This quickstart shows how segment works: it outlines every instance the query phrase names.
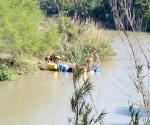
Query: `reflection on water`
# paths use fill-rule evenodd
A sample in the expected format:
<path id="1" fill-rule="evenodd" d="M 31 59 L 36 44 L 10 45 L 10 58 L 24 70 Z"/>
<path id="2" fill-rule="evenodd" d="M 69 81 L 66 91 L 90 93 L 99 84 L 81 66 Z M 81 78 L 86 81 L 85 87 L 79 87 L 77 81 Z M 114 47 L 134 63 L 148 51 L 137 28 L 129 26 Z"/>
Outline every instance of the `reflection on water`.
<path id="1" fill-rule="evenodd" d="M 72 81 L 72 73 L 55 72 L 47 71 L 40 71 L 32 75 L 22 76 L 18 76 L 15 81 L 7 82 L 0 82 L 0 124 L 5 125 L 66 125 L 67 119 L 70 115 L 69 97 L 72 93 L 73 88 Z M 123 115 L 126 109 L 120 110 L 119 107 L 128 107 L 128 100 L 132 98 L 133 99 L 137 98 L 136 92 L 132 84 L 129 79 L 127 70 L 130 63 L 128 55 L 126 49 L 115 31 L 114 30 L 111 34 L 114 40 L 112 44 L 116 51 L 117 55 L 112 61 L 104 62 L 102 64 L 102 72 L 98 73 L 90 74 L 87 73 L 82 76 L 85 78 L 91 77 L 90 78 L 94 86 L 94 90 L 92 94 L 97 110 L 101 111 L 105 108 L 106 112 L 108 112 L 105 119 L 105 125 L 125 125 L 129 123 L 129 119 L 127 115 Z M 144 34 L 148 41 L 150 36 Z"/>
<path id="2" fill-rule="evenodd" d="M 58 72 L 54 72 L 54 79 L 58 79 Z"/>

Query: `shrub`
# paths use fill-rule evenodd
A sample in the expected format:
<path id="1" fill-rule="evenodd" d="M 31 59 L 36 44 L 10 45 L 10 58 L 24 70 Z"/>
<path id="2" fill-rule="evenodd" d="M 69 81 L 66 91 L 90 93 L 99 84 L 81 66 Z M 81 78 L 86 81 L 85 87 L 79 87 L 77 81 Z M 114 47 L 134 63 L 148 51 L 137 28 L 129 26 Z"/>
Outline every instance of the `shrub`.
<path id="1" fill-rule="evenodd" d="M 97 51 L 102 61 L 103 60 L 108 60 L 112 58 L 115 54 L 115 53 L 112 48 L 109 41 L 105 36 L 103 33 L 104 32 L 103 30 L 98 28 L 99 27 L 95 25 L 95 24 L 91 22 L 90 24 L 83 25 L 85 26 L 83 28 L 87 27 L 87 25 L 88 25 L 88 28 L 81 33 L 80 38 L 79 44 L 84 47 L 84 53 L 89 53 L 89 54 L 95 51 Z"/>
<path id="2" fill-rule="evenodd" d="M 76 25 L 75 24 L 71 19 L 72 18 L 65 17 L 67 16 L 60 15 L 59 17 L 58 15 L 57 21 L 59 25 L 59 30 L 61 35 L 62 33 L 62 38 L 64 41 L 73 42 L 76 40 L 78 40 L 79 36 L 79 33 L 80 27 Z"/>
<path id="3" fill-rule="evenodd" d="M 6 65 L 0 65 L 0 81 L 5 81 L 14 79 L 13 78 L 13 72 L 11 70 L 10 71 Z"/>
<path id="4" fill-rule="evenodd" d="M 93 57 L 94 53 L 96 52 L 101 61 L 108 60 L 110 60 L 114 55 L 115 57 L 115 53 L 112 48 L 110 44 L 108 39 L 103 35 L 103 31 L 96 26 L 93 22 L 89 22 L 91 23 L 84 24 L 81 26 L 80 27 L 80 32 L 78 32 L 79 39 L 73 41 L 73 43 L 69 43 L 65 42 L 58 48 L 60 49 L 56 49 L 56 53 L 63 57 L 64 62 L 65 61 L 74 62 L 78 64 L 82 64 L 81 63 L 86 61 L 87 58 L 92 57 Z"/>

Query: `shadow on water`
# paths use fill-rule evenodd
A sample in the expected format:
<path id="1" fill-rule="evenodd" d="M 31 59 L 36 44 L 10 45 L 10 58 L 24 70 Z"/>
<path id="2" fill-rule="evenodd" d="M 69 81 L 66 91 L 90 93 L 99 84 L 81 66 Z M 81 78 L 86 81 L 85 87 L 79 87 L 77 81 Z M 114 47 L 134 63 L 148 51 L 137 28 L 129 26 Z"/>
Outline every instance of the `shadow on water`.
<path id="1" fill-rule="evenodd" d="M 129 116 L 129 107 L 118 107 L 115 111 L 115 113 L 120 114 L 118 115 Z M 134 108 L 135 113 L 138 112 L 139 109 L 134 107 L 133 110 Z M 144 117 L 148 116 L 147 115 L 146 111 L 144 111 Z"/>
<path id="2" fill-rule="evenodd" d="M 116 113 L 120 115 L 127 116 L 129 115 L 129 108 L 127 107 L 119 107 L 115 110 L 115 114 Z M 137 111 L 137 110 L 136 109 L 136 111 Z"/>

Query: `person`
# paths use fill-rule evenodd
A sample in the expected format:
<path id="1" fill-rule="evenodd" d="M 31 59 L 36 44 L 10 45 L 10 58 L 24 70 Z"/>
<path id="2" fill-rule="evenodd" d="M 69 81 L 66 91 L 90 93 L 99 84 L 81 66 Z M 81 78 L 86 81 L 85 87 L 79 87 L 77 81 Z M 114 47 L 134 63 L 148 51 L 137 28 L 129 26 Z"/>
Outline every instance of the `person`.
<path id="1" fill-rule="evenodd" d="M 55 57 L 56 57 L 54 53 L 50 56 L 50 61 L 54 62 L 55 61 Z"/>
<path id="2" fill-rule="evenodd" d="M 45 56 L 45 60 L 47 63 L 52 62 L 56 61 L 55 60 L 55 55 L 53 54 L 49 56 L 47 55 Z"/>
<path id="3" fill-rule="evenodd" d="M 59 56 L 55 56 L 54 61 L 54 70 L 59 70 L 60 58 Z"/>
<path id="4" fill-rule="evenodd" d="M 60 64 L 60 57 L 59 56 L 55 56 L 54 63 L 58 65 Z"/>
<path id="5" fill-rule="evenodd" d="M 50 61 L 50 57 L 46 55 L 45 58 L 45 60 L 48 64 Z"/>
<path id="6" fill-rule="evenodd" d="M 96 63 L 96 65 L 94 64 L 93 63 L 93 58 L 88 58 L 86 62 L 85 67 L 87 71 L 95 70 L 99 68 L 99 65 L 98 67 Z"/>
<path id="7" fill-rule="evenodd" d="M 88 71 L 94 70 L 93 69 L 93 65 L 92 67 L 93 62 L 93 58 L 88 58 L 86 62 L 85 67 L 87 70 Z"/>
<path id="8" fill-rule="evenodd" d="M 45 56 L 46 66 L 47 64 L 47 69 L 53 71 L 57 71 L 60 63 L 60 57 L 59 56 L 55 56 L 53 53 L 51 56 Z"/>
<path id="9" fill-rule="evenodd" d="M 95 51 L 94 50 L 93 56 L 93 60 L 95 63 L 100 65 L 101 67 L 101 61 L 97 52 Z"/>
<path id="10" fill-rule="evenodd" d="M 93 61 L 96 62 L 101 65 L 101 60 L 100 60 L 98 52 L 94 51 L 93 56 Z"/>

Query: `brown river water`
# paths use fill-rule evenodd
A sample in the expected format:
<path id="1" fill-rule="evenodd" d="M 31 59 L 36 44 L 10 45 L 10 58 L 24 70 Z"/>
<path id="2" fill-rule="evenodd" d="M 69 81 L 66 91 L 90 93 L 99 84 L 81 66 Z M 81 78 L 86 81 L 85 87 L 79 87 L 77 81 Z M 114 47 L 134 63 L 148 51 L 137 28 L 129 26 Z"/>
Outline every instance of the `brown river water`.
<path id="1" fill-rule="evenodd" d="M 71 116 L 69 98 L 73 89 L 72 80 L 72 73 L 63 73 L 48 71 L 39 71 L 31 75 L 19 76 L 18 75 L 14 81 L 4 82 L 0 82 L 0 125 L 67 125 L 68 123 L 67 119 Z M 90 77 L 91 81 L 93 82 L 94 88 L 92 92 L 92 96 L 98 113 L 104 109 L 108 113 L 104 120 L 104 125 L 128 125 L 130 121 L 129 117 L 127 112 L 129 104 L 129 100 L 133 101 L 138 98 L 136 91 L 134 87 L 130 81 L 128 75 L 129 66 L 131 66 L 130 59 L 126 48 L 121 39 L 116 31 L 105 31 L 106 35 L 112 40 L 111 43 L 117 54 L 112 61 L 104 62 L 102 64 L 102 72 L 91 75 L 88 74 L 84 77 Z M 150 34 L 143 33 L 142 35 L 144 38 L 147 46 L 150 47 Z"/>

